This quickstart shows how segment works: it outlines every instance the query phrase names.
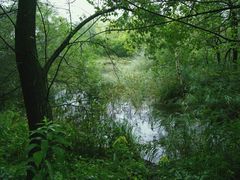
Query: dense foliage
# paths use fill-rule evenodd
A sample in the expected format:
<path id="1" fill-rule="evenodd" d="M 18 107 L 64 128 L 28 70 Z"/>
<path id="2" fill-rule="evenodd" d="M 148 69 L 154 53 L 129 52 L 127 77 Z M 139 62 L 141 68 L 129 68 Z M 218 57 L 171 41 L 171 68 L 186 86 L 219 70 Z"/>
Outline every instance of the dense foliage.
<path id="1" fill-rule="evenodd" d="M 99 3 L 88 0 L 98 11 L 114 7 L 122 9 L 102 16 L 99 22 L 93 20 L 79 30 L 53 63 L 47 75 L 48 85 L 48 100 L 52 107 L 53 120 L 45 118 L 34 131 L 29 131 L 18 75 L 11 46 L 14 42 L 14 26 L 17 4 L 14 0 L 8 3 L 0 1 L 0 26 L 0 64 L 0 179 L 24 179 L 30 170 L 34 175 L 34 179 L 198 179 L 240 179 L 240 172 L 240 89 L 239 84 L 240 80 L 239 59 L 240 26 L 239 1 L 232 0 L 212 1 L 205 0 L 195 1 L 149 1 L 143 0 L 121 1 L 103 1 Z M 59 16 L 52 6 L 44 1 L 38 4 L 36 38 L 39 62 L 42 66 L 65 38 L 77 25 Z M 151 124 L 159 125 L 159 138 L 149 142 L 141 142 L 129 122 L 131 118 L 122 121 L 118 119 L 114 106 L 122 102 L 130 103 L 137 110 L 141 111 L 141 107 L 147 104 L 152 118 Z M 149 152 L 151 156 L 144 159 L 143 152 Z M 163 152 L 160 156 L 157 156 L 159 146 Z M 126 113 L 123 109 L 119 115 Z M 148 161 L 155 159 L 155 163 Z"/>

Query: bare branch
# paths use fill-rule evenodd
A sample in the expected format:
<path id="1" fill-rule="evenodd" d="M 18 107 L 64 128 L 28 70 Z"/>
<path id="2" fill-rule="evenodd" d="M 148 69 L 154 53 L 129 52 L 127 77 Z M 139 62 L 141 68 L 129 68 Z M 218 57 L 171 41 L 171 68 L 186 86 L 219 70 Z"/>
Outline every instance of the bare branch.
<path id="1" fill-rule="evenodd" d="M 14 22 L 10 16 L 9 17 L 9 12 L 6 12 L 2 5 L 0 5 L 0 8 L 10 21 L 14 27 L 15 29 L 16 27 L 16 26 Z"/>
<path id="2" fill-rule="evenodd" d="M 47 52 L 48 42 L 48 38 L 46 26 L 45 19 L 44 20 L 43 14 L 40 7 L 38 3 L 37 2 L 37 7 L 40 14 L 41 20 L 43 25 L 44 37 L 44 56 L 45 62 L 47 62 L 48 56 Z"/>
<path id="3" fill-rule="evenodd" d="M 77 41 L 78 40 L 92 28 L 100 18 L 100 17 L 96 19 L 90 26 L 77 37 L 73 42 Z"/>
<path id="4" fill-rule="evenodd" d="M 49 96 L 50 90 L 57 76 L 60 69 L 62 63 L 65 58 L 65 56 L 66 56 L 68 52 L 71 47 L 72 46 L 68 46 L 67 50 L 65 51 L 63 56 L 61 58 L 56 70 L 52 80 L 51 81 L 47 91 L 47 99 Z"/>
<path id="5" fill-rule="evenodd" d="M 71 6 L 72 3 L 76 1 L 75 0 L 71 2 L 70 0 L 67 0 L 68 7 L 68 11 L 70 23 L 70 31 L 72 31 L 73 25 L 72 19 Z"/>
<path id="6" fill-rule="evenodd" d="M 1 13 L 0 12 L 0 17 L 7 15 L 5 14 L 10 14 L 18 11 L 16 10 L 18 9 L 11 9 L 13 10 L 8 10 L 10 11 L 3 13 L 5 12 Z"/>
<path id="7" fill-rule="evenodd" d="M 9 47 L 15 54 L 15 49 L 3 38 L 0 34 L 0 38 L 4 43 L 7 47 Z"/>

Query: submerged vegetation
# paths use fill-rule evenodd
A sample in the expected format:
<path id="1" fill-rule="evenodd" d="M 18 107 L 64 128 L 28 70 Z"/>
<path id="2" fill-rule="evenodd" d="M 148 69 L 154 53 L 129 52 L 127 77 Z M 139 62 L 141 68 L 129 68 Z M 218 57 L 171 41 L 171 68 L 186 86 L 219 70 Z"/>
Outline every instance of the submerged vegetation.
<path id="1" fill-rule="evenodd" d="M 47 1 L 38 1 L 38 5 L 32 1 L 12 0 L 8 2 L 0 1 L 0 66 L 0 179 L 114 179 L 147 179 L 236 180 L 240 179 L 240 93 L 239 47 L 240 39 L 239 34 L 240 2 L 233 0 L 211 1 L 206 0 L 192 1 L 147 1 L 143 0 L 121 1 L 87 1 L 95 7 L 95 15 L 81 18 L 80 23 L 70 21 L 58 14 L 54 7 Z M 68 0 L 68 12 L 74 6 Z M 142 136 L 149 136 L 147 142 Z M 36 12 L 31 11 L 35 8 Z M 26 16 L 22 15 L 29 12 Z"/>

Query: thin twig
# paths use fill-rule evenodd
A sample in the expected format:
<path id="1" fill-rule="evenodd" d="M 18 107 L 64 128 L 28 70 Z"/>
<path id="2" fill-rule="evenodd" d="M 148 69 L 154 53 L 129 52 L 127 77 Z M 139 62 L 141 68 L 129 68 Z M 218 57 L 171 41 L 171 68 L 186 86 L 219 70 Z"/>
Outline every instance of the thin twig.
<path id="1" fill-rule="evenodd" d="M 56 59 L 64 49 L 68 46 L 70 41 L 75 34 L 84 26 L 88 23 L 95 18 L 107 13 L 109 13 L 117 9 L 119 9 L 119 7 L 112 7 L 112 8 L 97 12 L 91 16 L 90 16 L 83 21 L 74 28 L 64 40 L 60 45 L 54 52 L 48 60 L 46 64 L 44 66 L 44 70 L 45 74 L 47 74 L 51 66 L 54 62 Z"/>
<path id="2" fill-rule="evenodd" d="M 7 47 L 9 47 L 15 54 L 15 49 L 3 38 L 0 34 L 0 38 L 4 43 Z"/>
<path id="3" fill-rule="evenodd" d="M 137 8 L 141 10 L 149 13 L 150 14 L 154 15 L 167 19 L 172 20 L 170 21 L 181 23 L 199 30 L 215 35 L 225 40 L 233 42 L 240 42 L 240 40 L 231 39 L 224 36 L 220 34 L 205 28 L 183 21 L 183 19 L 185 19 L 197 16 L 206 14 L 219 12 L 231 9 L 239 9 L 240 7 L 240 5 L 237 5 L 230 8 L 230 7 L 223 8 L 214 10 L 207 11 L 185 16 L 186 17 L 175 18 L 161 14 L 158 13 L 147 9 L 141 6 L 139 6 L 135 4 L 128 0 L 127 0 L 129 3 L 130 4 Z M 135 11 L 133 10 L 132 10 L 133 12 Z"/>
<path id="4" fill-rule="evenodd" d="M 14 27 L 15 29 L 16 27 L 16 25 L 12 19 L 8 14 L 8 12 L 6 12 L 4 8 L 3 9 L 2 5 L 0 5 L 0 8 L 10 21 Z"/>
<path id="5" fill-rule="evenodd" d="M 47 91 L 47 99 L 48 99 L 50 91 L 51 88 L 57 76 L 60 69 L 61 65 L 63 61 L 71 46 L 69 46 L 67 50 L 66 50 L 64 54 L 61 58 L 58 65 L 54 75 L 53 79 L 52 79 Z"/>
<path id="6" fill-rule="evenodd" d="M 48 44 L 48 37 L 47 33 L 45 20 L 43 16 L 43 14 L 40 7 L 38 3 L 37 2 L 37 7 L 40 14 L 41 20 L 43 25 L 44 37 L 44 54 L 45 64 L 47 62 L 48 56 L 47 52 Z"/>

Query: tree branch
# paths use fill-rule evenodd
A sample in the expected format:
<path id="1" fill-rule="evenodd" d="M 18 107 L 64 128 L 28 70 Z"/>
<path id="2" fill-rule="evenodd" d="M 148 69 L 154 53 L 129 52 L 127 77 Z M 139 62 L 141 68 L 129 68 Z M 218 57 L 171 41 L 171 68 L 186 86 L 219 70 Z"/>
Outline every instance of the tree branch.
<path id="1" fill-rule="evenodd" d="M 0 38 L 4 43 L 7 47 L 9 47 L 15 54 L 15 49 L 3 38 L 0 34 Z"/>
<path id="2" fill-rule="evenodd" d="M 185 16 L 184 17 L 176 18 L 175 18 L 161 14 L 160 14 L 156 12 L 151 11 L 143 7 L 141 7 L 127 0 L 129 3 L 130 4 L 139 9 L 149 13 L 150 14 L 154 15 L 167 19 L 171 20 L 171 21 L 180 23 L 200 30 L 217 36 L 225 40 L 232 42 L 240 42 L 240 40 L 230 39 L 220 34 L 215 32 L 193 24 L 183 21 L 183 19 L 191 18 L 192 17 L 206 14 L 213 13 L 221 12 L 222 11 L 232 9 L 239 9 L 240 7 L 240 5 L 234 6 L 230 8 L 231 7 L 221 8 L 223 9 L 212 10 L 204 12 L 194 14 Z M 134 11 L 133 9 L 132 11 Z"/>
<path id="3" fill-rule="evenodd" d="M 10 21 L 14 27 L 15 29 L 16 27 L 16 26 L 14 22 L 8 14 L 8 12 L 6 12 L 4 8 L 3 9 L 2 5 L 0 5 L 0 8 Z"/>
<path id="4" fill-rule="evenodd" d="M 61 58 L 59 63 L 55 72 L 52 80 L 51 81 L 49 87 L 48 85 L 47 95 L 47 99 L 49 96 L 50 90 L 54 82 L 57 77 L 59 71 L 62 63 L 64 59 L 70 48 L 69 46 L 68 48 L 64 53 L 64 54 Z"/>
<path id="5" fill-rule="evenodd" d="M 69 34 L 60 45 L 54 52 L 48 60 L 44 66 L 44 70 L 45 74 L 47 74 L 51 66 L 54 62 L 56 59 L 66 47 L 69 43 L 72 38 L 82 27 L 95 18 L 104 14 L 112 12 L 117 9 L 121 9 L 118 7 L 112 7 L 112 8 L 96 12 L 96 13 L 90 16 L 83 21 L 70 32 Z"/>
<path id="6" fill-rule="evenodd" d="M 12 13 L 17 12 L 17 9 L 13 9 L 11 10 L 7 11 L 9 12 L 4 12 L 0 13 L 0 17 L 1 17 L 8 14 Z"/>
<path id="7" fill-rule="evenodd" d="M 46 25 L 45 20 L 42 13 L 41 9 L 38 3 L 37 2 L 37 7 L 40 14 L 41 20 L 43 25 L 44 37 L 44 56 L 45 62 L 47 62 L 48 54 L 47 53 L 48 39 Z"/>

